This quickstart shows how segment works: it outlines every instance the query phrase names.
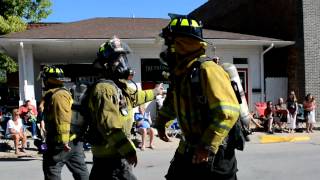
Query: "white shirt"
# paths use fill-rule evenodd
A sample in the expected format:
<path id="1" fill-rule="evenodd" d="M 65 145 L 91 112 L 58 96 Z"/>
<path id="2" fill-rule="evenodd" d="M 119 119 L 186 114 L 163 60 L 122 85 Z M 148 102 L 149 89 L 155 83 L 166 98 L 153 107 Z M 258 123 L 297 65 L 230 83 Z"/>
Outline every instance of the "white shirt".
<path id="1" fill-rule="evenodd" d="M 10 134 L 10 130 L 8 129 L 12 129 L 12 128 L 16 131 L 20 132 L 21 128 L 23 128 L 23 126 L 22 119 L 20 118 L 17 120 L 18 122 L 17 126 L 11 118 L 7 123 L 7 125 L 6 134 Z"/>
<path id="2" fill-rule="evenodd" d="M 157 95 L 156 98 L 156 100 L 157 108 L 161 108 L 163 106 L 163 102 L 165 98 L 165 97 L 161 95 Z"/>

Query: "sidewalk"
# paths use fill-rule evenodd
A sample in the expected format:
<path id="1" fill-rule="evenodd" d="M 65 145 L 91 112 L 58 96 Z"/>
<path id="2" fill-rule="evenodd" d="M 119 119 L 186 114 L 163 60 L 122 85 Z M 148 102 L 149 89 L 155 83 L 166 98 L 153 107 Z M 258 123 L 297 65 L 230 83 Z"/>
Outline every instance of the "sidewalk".
<path id="1" fill-rule="evenodd" d="M 320 140 L 320 122 L 317 122 L 314 129 L 313 133 L 306 133 L 305 130 L 303 132 L 287 133 L 288 132 L 270 134 L 265 132 L 253 132 L 253 134 L 249 136 L 251 141 L 249 142 L 252 143 L 273 143 L 290 142 L 309 141 L 312 143 L 314 143 L 319 144 Z M 274 140 L 277 138 L 278 138 L 278 140 Z"/>
<path id="2" fill-rule="evenodd" d="M 4 152 L 0 149 L 0 159 L 3 158 L 13 158 L 11 159 L 20 158 L 26 158 L 24 157 L 31 158 L 41 158 L 42 156 L 40 153 L 39 155 L 36 147 L 35 147 L 33 143 L 33 139 L 29 138 L 28 137 L 27 141 L 30 145 L 30 147 L 25 149 L 26 152 L 24 153 L 21 152 L 21 154 L 19 156 L 15 154 L 15 150 L 14 149 Z M 0 140 L 2 146 L 3 145 L 7 142 L 12 148 L 14 147 L 14 143 L 13 140 Z"/>
<path id="3" fill-rule="evenodd" d="M 13 158 L 11 159 L 20 158 L 32 158 L 36 159 L 38 158 L 42 158 L 42 154 L 38 154 L 37 148 L 35 147 L 33 143 L 33 139 L 29 138 L 27 141 L 30 143 L 30 147 L 28 148 L 26 148 L 26 153 L 21 153 L 20 157 L 16 155 L 14 150 L 9 150 L 11 151 L 3 152 L 0 148 L 0 159 L 7 158 Z M 155 137 L 154 140 L 154 144 L 155 150 L 160 149 L 174 149 L 178 146 L 179 140 L 180 139 L 175 138 L 171 138 L 172 142 L 165 142 L 161 140 L 157 137 Z M 4 142 L 8 142 L 11 147 L 14 147 L 13 141 L 11 140 L 7 141 Z M 147 148 L 146 147 L 145 151 L 152 151 L 151 149 Z M 138 147 L 137 150 L 138 152 L 141 151 Z M 0 140 L 1 143 L 4 143 L 3 140 Z M 147 137 L 146 141 L 148 142 L 149 139 Z M 90 151 L 86 151 L 86 153 L 90 153 Z M 138 141 L 140 137 L 138 135 Z"/>

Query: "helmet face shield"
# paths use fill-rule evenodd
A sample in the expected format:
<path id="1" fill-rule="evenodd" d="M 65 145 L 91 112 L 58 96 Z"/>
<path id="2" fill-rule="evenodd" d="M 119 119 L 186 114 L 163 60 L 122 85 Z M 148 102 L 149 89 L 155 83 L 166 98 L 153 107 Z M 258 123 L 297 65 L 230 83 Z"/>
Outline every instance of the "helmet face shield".
<path id="1" fill-rule="evenodd" d="M 102 44 L 99 48 L 99 50 L 97 54 L 98 58 L 93 62 L 93 66 L 103 71 L 105 75 L 109 78 L 120 79 L 128 79 L 129 76 L 133 76 L 132 72 L 134 72 L 129 68 L 127 54 L 131 53 L 131 50 L 128 45 L 116 37 L 114 37 L 114 38 Z"/>
<path id="2" fill-rule="evenodd" d="M 126 55 L 127 54 L 118 54 L 118 56 L 112 59 L 114 60 L 110 61 L 106 64 L 105 65 L 106 69 L 110 70 L 112 74 L 112 78 L 119 79 L 128 79 L 130 75 L 132 79 L 133 75 L 132 71 L 128 64 L 128 59 Z"/>
<path id="3" fill-rule="evenodd" d="M 127 56 L 123 54 L 119 54 L 117 58 L 114 59 L 111 65 L 113 71 L 117 73 L 122 73 L 128 70 L 129 69 L 128 65 L 128 61 Z"/>

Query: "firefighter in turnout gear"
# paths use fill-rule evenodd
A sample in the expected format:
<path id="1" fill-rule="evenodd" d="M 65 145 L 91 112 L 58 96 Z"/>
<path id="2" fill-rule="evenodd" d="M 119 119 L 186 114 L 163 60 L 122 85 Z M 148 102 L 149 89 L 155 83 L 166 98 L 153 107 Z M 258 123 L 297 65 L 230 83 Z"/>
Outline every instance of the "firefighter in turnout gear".
<path id="1" fill-rule="evenodd" d="M 128 82 L 128 78 L 132 77 L 132 71 L 128 65 L 128 55 L 131 51 L 126 44 L 116 37 L 115 37 L 100 46 L 97 59 L 94 61 L 93 65 L 100 73 L 102 77 L 93 85 L 92 89 L 88 94 L 88 109 L 91 116 L 92 120 L 89 126 L 89 136 L 93 138 L 90 143 L 92 144 L 93 162 L 93 166 L 90 175 L 90 180 L 103 179 L 136 179 L 132 172 L 132 165 L 136 167 L 137 161 L 136 148 L 130 138 L 130 134 L 133 122 L 133 107 L 155 99 L 157 94 L 162 94 L 163 87 L 162 86 L 149 90 L 140 90 L 129 87 Z"/>
<path id="2" fill-rule="evenodd" d="M 65 163 L 72 173 L 75 180 L 89 180 L 89 173 L 85 161 L 85 156 L 83 150 L 83 143 L 78 140 L 75 134 L 70 131 L 71 121 L 71 115 L 72 113 L 71 108 L 73 100 L 69 91 L 63 87 L 64 74 L 61 68 L 53 66 L 45 66 L 41 74 L 45 87 L 44 87 L 46 91 L 42 99 L 44 109 L 46 129 L 47 134 L 46 135 L 47 150 L 43 153 L 43 169 L 45 180 L 61 180 L 61 171 Z"/>
<path id="3" fill-rule="evenodd" d="M 240 113 L 238 100 L 231 85 L 229 76 L 221 67 L 211 60 L 206 61 L 199 63 L 201 59 L 206 59 L 205 52 L 207 44 L 203 39 L 201 23 L 196 20 L 183 15 L 171 15 L 171 20 L 168 26 L 164 28 L 161 34 L 165 41 L 173 44 L 168 44 L 170 56 L 163 56 L 172 58 L 164 59 L 170 67 L 170 89 L 157 118 L 155 127 L 157 128 L 160 139 L 166 141 L 170 141 L 165 131 L 165 123 L 172 119 L 177 118 L 183 135 L 167 173 L 166 179 L 208 179 L 231 180 L 236 179 L 237 168 L 235 155 L 234 134 L 238 134 L 235 128 Z"/>

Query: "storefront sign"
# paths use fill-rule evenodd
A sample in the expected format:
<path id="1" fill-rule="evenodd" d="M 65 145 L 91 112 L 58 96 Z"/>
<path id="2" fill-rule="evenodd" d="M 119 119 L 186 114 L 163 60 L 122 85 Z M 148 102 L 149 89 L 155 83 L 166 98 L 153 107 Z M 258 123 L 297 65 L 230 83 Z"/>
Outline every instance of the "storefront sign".
<path id="1" fill-rule="evenodd" d="M 163 72 L 168 72 L 168 68 L 165 66 L 161 64 L 160 59 L 141 59 L 141 76 L 142 82 L 144 82 L 148 81 L 160 83 L 160 82 L 165 83 L 168 81 L 162 76 Z"/>

